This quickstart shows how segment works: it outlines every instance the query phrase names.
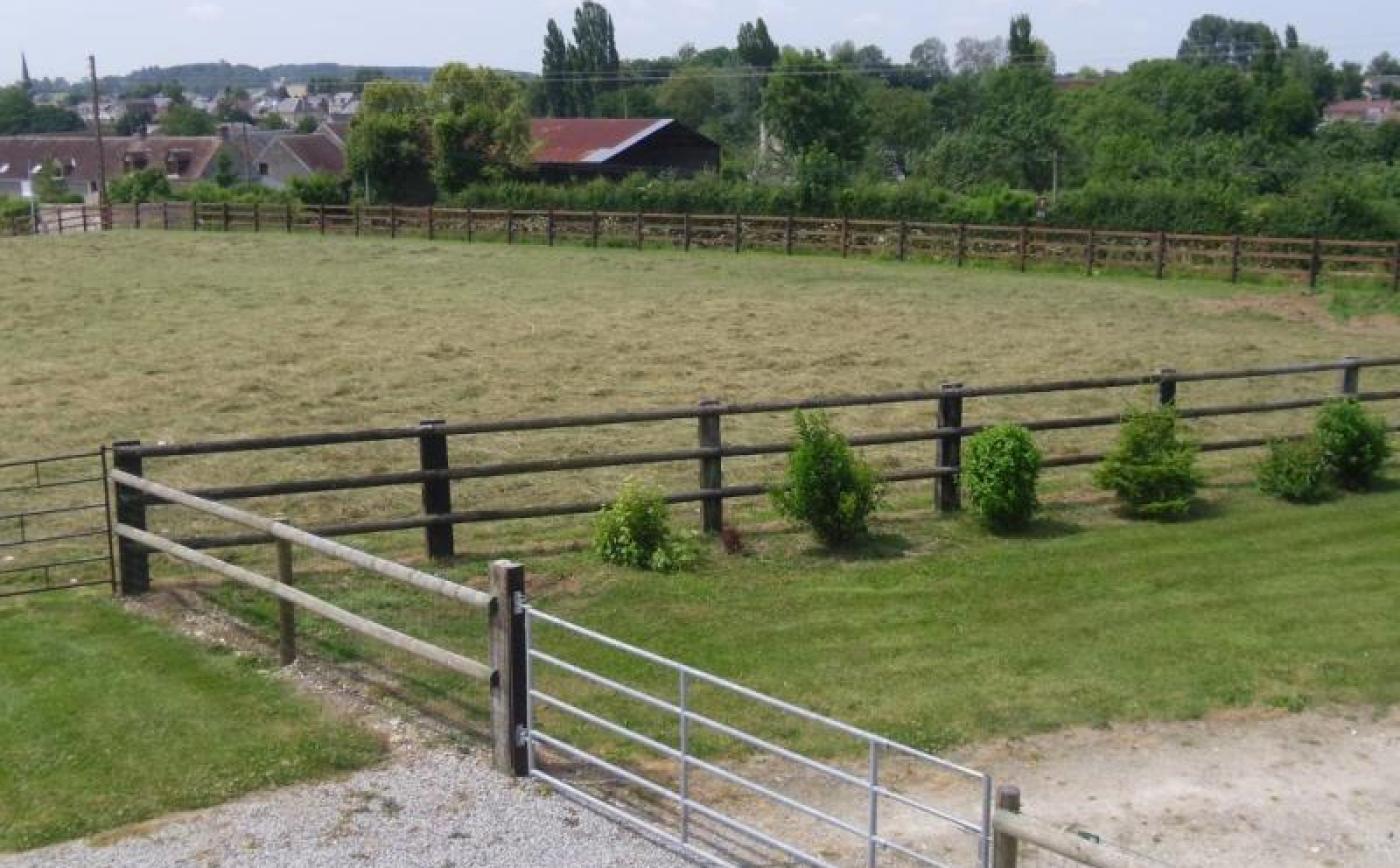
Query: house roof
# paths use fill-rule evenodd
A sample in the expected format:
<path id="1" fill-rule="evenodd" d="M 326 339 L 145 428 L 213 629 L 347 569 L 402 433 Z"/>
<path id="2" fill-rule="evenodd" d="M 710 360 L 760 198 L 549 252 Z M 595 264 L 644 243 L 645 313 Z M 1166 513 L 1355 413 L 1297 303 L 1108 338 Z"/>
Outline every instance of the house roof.
<path id="1" fill-rule="evenodd" d="M 1371 118 L 1384 118 L 1396 112 L 1396 101 L 1387 99 L 1373 100 L 1358 99 L 1342 101 L 1330 104 L 1325 107 L 1324 113 L 1326 117 Z"/>
<path id="2" fill-rule="evenodd" d="M 531 120 L 531 134 L 536 148 L 531 156 L 536 164 L 598 164 L 606 162 L 644 139 L 675 123 L 673 119 L 621 119 L 551 118 Z"/>
<path id="3" fill-rule="evenodd" d="M 320 133 L 301 135 L 287 135 L 277 139 L 278 143 L 288 149 L 309 171 L 341 174 L 345 169 L 345 154 L 341 147 L 328 136 Z"/>
<path id="4" fill-rule="evenodd" d="M 22 180 L 28 178 L 31 171 L 49 161 L 57 162 L 68 176 L 86 180 L 95 180 L 98 175 L 97 145 L 93 138 L 73 136 L 15 136 L 0 138 L 0 180 Z M 179 173 L 178 180 L 195 180 L 203 176 L 223 144 L 219 137 L 109 137 L 104 140 L 104 160 L 108 178 L 116 178 L 126 171 L 127 154 L 144 154 L 150 167 L 163 167 L 168 155 L 173 153 L 186 158 L 184 170 Z"/>

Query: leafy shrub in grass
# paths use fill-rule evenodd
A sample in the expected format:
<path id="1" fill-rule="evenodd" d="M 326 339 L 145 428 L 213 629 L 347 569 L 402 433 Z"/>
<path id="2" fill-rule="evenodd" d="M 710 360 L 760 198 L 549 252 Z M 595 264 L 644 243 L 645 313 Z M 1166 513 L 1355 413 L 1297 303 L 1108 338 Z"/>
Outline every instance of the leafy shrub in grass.
<path id="1" fill-rule="evenodd" d="M 990 427 L 970 438 L 965 446 L 962 458 L 962 479 L 971 501 L 984 523 L 995 530 L 1012 530 L 1026 527 L 1038 505 L 1036 488 L 1042 457 L 1029 432 L 1023 427 L 1007 424 Z"/>
<path id="2" fill-rule="evenodd" d="M 1364 490 L 1372 484 L 1390 453 L 1390 446 L 1384 421 L 1378 417 L 1366 413 L 1360 402 L 1348 399 L 1330 402 L 1320 410 L 1316 426 L 1316 435 L 1328 469 L 1339 485 L 1350 490 Z"/>
<path id="3" fill-rule="evenodd" d="M 1134 516 L 1148 518 L 1176 518 L 1186 514 L 1203 479 L 1195 466 L 1197 448 L 1180 435 L 1177 415 L 1171 407 L 1157 409 L 1130 411 L 1124 418 L 1117 444 L 1095 471 L 1094 482 L 1101 488 L 1113 491 Z"/>
<path id="4" fill-rule="evenodd" d="M 807 525 L 821 542 L 830 547 L 850 545 L 868 534 L 868 518 L 879 504 L 881 493 L 873 471 L 851 448 L 848 442 L 831 424 L 824 413 L 804 414 L 800 411 L 795 414 L 796 442 L 789 459 L 785 486 L 773 494 L 773 501 L 780 514 Z"/>
<path id="5" fill-rule="evenodd" d="M 675 572 L 693 565 L 696 555 L 694 547 L 676 534 L 670 526 L 667 505 L 661 491 L 629 482 L 624 484 L 617 498 L 600 512 L 595 521 L 593 549 L 600 558 L 609 563 L 659 572 Z"/>
<path id="6" fill-rule="evenodd" d="M 1316 437 L 1301 441 L 1275 441 L 1270 444 L 1268 454 L 1259 464 L 1257 470 L 1258 486 L 1263 493 L 1297 503 L 1315 503 L 1328 497 L 1332 490 L 1331 475 L 1324 451 Z"/>

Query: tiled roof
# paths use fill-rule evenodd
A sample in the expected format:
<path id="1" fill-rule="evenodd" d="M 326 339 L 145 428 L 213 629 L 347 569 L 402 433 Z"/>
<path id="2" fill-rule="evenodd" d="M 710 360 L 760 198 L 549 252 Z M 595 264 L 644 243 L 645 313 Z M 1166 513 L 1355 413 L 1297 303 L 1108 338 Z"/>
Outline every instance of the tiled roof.
<path id="1" fill-rule="evenodd" d="M 531 120 L 531 134 L 536 148 L 531 156 L 536 164 L 596 164 L 605 162 L 645 138 L 672 124 L 672 119 L 620 119 L 552 118 Z"/>
<path id="2" fill-rule="evenodd" d="M 63 167 L 66 175 L 86 180 L 94 180 L 98 177 L 96 141 L 90 137 L 66 136 L 16 136 L 0 138 L 0 180 L 24 180 L 33 168 L 52 160 Z M 127 154 L 143 154 L 148 167 L 163 168 L 166 164 L 166 157 L 173 152 L 186 158 L 178 180 L 189 181 L 202 177 L 223 144 L 218 137 L 108 137 L 104 139 L 105 167 L 109 178 L 116 178 L 127 170 Z"/>
<path id="3" fill-rule="evenodd" d="M 341 174 L 345 169 L 345 153 L 329 136 L 319 133 L 283 136 L 278 141 L 295 155 L 309 170 L 334 174 Z"/>

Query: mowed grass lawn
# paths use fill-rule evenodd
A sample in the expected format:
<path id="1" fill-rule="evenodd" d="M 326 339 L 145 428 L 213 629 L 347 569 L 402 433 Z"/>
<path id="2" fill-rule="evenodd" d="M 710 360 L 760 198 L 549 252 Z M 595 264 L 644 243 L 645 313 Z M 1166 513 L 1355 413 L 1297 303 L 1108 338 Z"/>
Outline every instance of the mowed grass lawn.
<path id="1" fill-rule="evenodd" d="M 1392 318 L 1342 321 L 1328 313 L 1334 299 L 1291 288 L 1038 274 L 805 257 L 542 248 L 341 238 L 146 233 L 0 244 L 0 319 L 6 392 L 0 454 L 30 453 L 134 436 L 151 441 L 407 423 L 434 417 L 462 420 L 676 405 L 706 396 L 742 400 L 1149 371 L 1168 364 L 1186 370 L 1394 353 L 1400 329 Z M 927 747 L 1117 718 L 1189 717 L 1227 706 L 1395 701 L 1400 634 L 1393 629 L 1400 493 L 1393 488 L 1305 509 L 1271 502 L 1248 490 L 1249 455 L 1209 456 L 1212 485 L 1198 518 L 1175 524 L 1128 523 L 1076 473 L 1046 474 L 1048 514 L 1031 535 L 991 538 L 966 519 L 934 519 L 926 483 L 896 488 L 871 550 L 833 559 L 796 533 L 777 529 L 763 504 L 732 509 L 751 554 L 733 559 L 712 550 L 696 573 L 663 577 L 600 567 L 583 553 L 546 554 L 562 540 L 586 540 L 586 523 L 459 527 L 457 577 L 471 580 L 489 557 L 516 556 L 528 564 L 536 598 L 550 610 L 779 695 Z M 410 443 L 147 463 L 157 478 L 203 484 L 412 469 L 418 456 Z M 322 574 L 304 582 L 363 613 L 480 656 L 479 619 L 351 574 Z M 453 461 L 492 461 L 694 444 L 694 424 L 454 439 Z M 611 496 L 625 472 L 590 471 L 454 486 L 459 509 Z M 304 522 L 414 513 L 419 492 L 411 488 L 248 504 Z M 969 403 L 965 421 L 1103 412 L 1148 399 L 1131 390 Z M 1313 394 L 1336 388 L 1332 374 L 1277 380 L 1182 385 L 1185 405 Z M 903 430 L 931 424 L 930 405 L 901 405 L 836 415 L 847 431 Z M 1305 411 L 1193 423 L 1201 437 L 1303 430 Z M 415 690 L 480 715 L 459 680 L 410 668 Z M 727 443 L 786 437 L 791 421 L 782 415 L 724 423 Z M 376 655 L 307 618 L 307 637 L 341 658 Z M 1049 452 L 1104 446 L 1110 432 L 1065 432 L 1040 438 Z M 727 482 L 774 478 L 779 462 L 725 462 Z M 882 467 L 930 461 L 930 445 L 867 453 Z M 227 587 L 218 594 L 245 615 L 268 617 L 268 600 Z M 379 551 L 417 558 L 419 533 L 366 540 Z M 663 677 L 597 654 L 598 667 L 665 689 Z M 695 467 L 638 470 L 645 480 L 693 487 Z M 1363 388 L 1397 388 L 1400 374 L 1367 369 Z M 268 552 L 242 551 L 240 561 L 267 568 Z M 154 528 L 179 528 L 177 514 L 162 510 Z M 157 583 L 188 574 L 160 564 Z M 676 509 L 678 522 L 694 527 L 694 510 Z M 813 750 L 842 750 L 810 734 Z"/>
<path id="2" fill-rule="evenodd" d="M 0 601 L 0 839 L 0 851 L 23 850 L 178 811 L 210 805 L 250 791 L 363 767 L 382 755 L 382 744 L 357 726 L 338 721 L 257 670 L 255 661 L 214 651 L 123 611 L 117 603 L 93 594 L 74 592 L 66 596 Z"/>

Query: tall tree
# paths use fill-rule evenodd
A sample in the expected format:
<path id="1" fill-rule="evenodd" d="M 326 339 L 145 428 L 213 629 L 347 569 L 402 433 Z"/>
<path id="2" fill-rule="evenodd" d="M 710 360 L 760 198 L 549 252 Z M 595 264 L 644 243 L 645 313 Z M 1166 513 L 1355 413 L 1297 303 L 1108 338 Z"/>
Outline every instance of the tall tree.
<path id="1" fill-rule="evenodd" d="M 574 10 L 573 44 L 570 48 L 570 68 L 579 77 L 575 91 L 577 113 L 590 116 L 595 113 L 597 94 L 617 88 L 619 82 L 620 58 L 616 45 L 613 21 L 606 8 L 592 0 L 587 0 Z"/>
<path id="2" fill-rule="evenodd" d="M 426 113 L 427 99 L 424 87 L 410 82 L 383 80 L 368 83 L 363 92 L 361 109 L 352 123 L 347 144 L 347 163 L 353 181 L 368 202 L 430 203 L 434 195 L 431 177 L 431 146 Z"/>
<path id="3" fill-rule="evenodd" d="M 552 17 L 547 24 L 542 63 L 542 74 L 545 97 L 546 113 L 552 117 L 564 117 L 573 114 L 571 90 L 569 47 L 564 35 Z"/>
<path id="4" fill-rule="evenodd" d="M 1007 50 L 1010 62 L 1014 64 L 1029 64 L 1036 61 L 1035 46 L 1032 35 L 1032 25 L 1029 16 L 1024 13 L 1011 19 L 1007 44 Z"/>
<path id="5" fill-rule="evenodd" d="M 980 39 L 972 37 L 964 37 L 959 39 L 955 46 L 954 67 L 959 74 L 979 74 L 997 68 L 1005 62 L 1007 53 L 1005 42 L 1000 36 L 989 39 Z"/>
<path id="6" fill-rule="evenodd" d="M 1253 66 L 1256 54 L 1267 45 L 1272 44 L 1276 49 L 1280 41 L 1274 31 L 1262 22 L 1249 22 L 1229 19 L 1216 15 L 1204 15 L 1192 20 L 1178 49 L 1177 60 L 1206 64 L 1224 64 L 1247 70 Z"/>
<path id="7" fill-rule="evenodd" d="M 783 53 L 765 89 L 763 104 L 764 118 L 790 155 L 799 156 L 819 147 L 847 163 L 857 160 L 863 152 L 867 130 L 863 115 L 862 87 L 856 76 L 827 60 L 821 51 L 787 49 Z"/>
<path id="8" fill-rule="evenodd" d="M 770 37 L 765 21 L 760 17 L 752 23 L 745 22 L 739 27 L 736 52 L 745 64 L 755 69 L 770 71 L 781 55 L 780 50 Z"/>
<path id="9" fill-rule="evenodd" d="M 427 108 L 431 115 L 433 179 L 439 191 L 455 192 L 467 184 L 483 178 L 503 179 L 511 170 L 525 167 L 531 148 L 528 114 L 525 107 L 523 88 L 516 79 L 484 67 L 473 68 L 461 63 L 448 63 L 435 71 L 427 90 Z"/>
<path id="10" fill-rule="evenodd" d="M 924 75 L 930 84 L 936 83 L 949 77 L 952 71 L 946 45 L 938 38 L 930 37 L 917 44 L 911 49 L 909 61 L 911 66 Z"/>

